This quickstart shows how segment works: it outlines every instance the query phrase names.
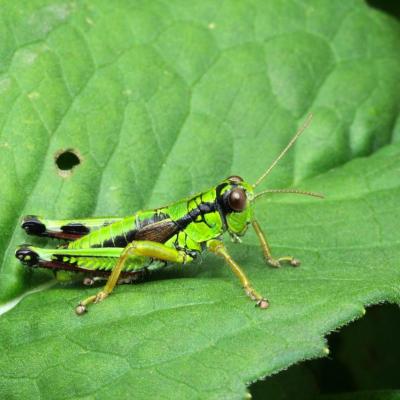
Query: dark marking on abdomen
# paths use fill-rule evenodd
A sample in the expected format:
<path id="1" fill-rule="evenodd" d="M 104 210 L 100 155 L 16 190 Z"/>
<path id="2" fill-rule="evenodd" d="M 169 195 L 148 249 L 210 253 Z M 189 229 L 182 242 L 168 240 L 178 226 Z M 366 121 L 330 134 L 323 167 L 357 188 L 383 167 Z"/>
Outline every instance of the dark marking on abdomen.
<path id="1" fill-rule="evenodd" d="M 73 234 L 87 235 L 90 231 L 90 229 L 80 223 L 69 223 L 69 224 L 61 226 L 60 228 L 63 232 Z"/>
<path id="2" fill-rule="evenodd" d="M 123 248 L 127 246 L 127 244 L 131 242 L 136 239 L 136 235 L 137 231 L 138 230 L 134 229 L 120 235 L 118 235 L 112 238 L 108 239 L 103 242 L 102 247 L 119 247 Z"/>
<path id="3" fill-rule="evenodd" d="M 169 219 L 169 215 L 161 212 L 156 212 L 153 216 L 140 222 L 140 226 L 106 240 L 100 245 L 92 246 L 95 247 L 119 247 L 124 248 L 131 242 L 134 240 L 147 240 L 162 243 L 166 242 L 171 237 L 179 230 L 175 222 Z"/>

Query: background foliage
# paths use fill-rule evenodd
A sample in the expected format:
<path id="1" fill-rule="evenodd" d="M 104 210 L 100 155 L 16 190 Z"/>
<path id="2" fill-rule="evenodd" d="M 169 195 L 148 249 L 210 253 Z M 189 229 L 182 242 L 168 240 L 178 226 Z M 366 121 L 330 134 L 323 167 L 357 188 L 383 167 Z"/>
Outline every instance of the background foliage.
<path id="1" fill-rule="evenodd" d="M 54 288 L 25 297 L 18 306 L 0 318 L 0 397 L 31 398 L 104 398 L 135 393 L 136 398 L 160 397 L 243 398 L 247 384 L 304 359 L 328 354 L 324 334 L 364 314 L 364 305 L 386 301 L 399 302 L 399 175 L 400 28 L 398 22 L 360 1 L 194 1 L 189 5 L 181 1 L 115 1 L 61 2 L 34 0 L 21 7 L 10 1 L 2 1 L 0 17 L 0 198 L 0 297 L 5 302 L 51 278 L 47 273 L 25 271 L 13 257 L 16 244 L 28 241 L 17 224 L 21 216 L 28 213 L 57 217 L 100 215 L 127 215 L 141 208 L 157 206 L 207 187 L 233 173 L 254 181 L 284 146 L 310 110 L 316 115 L 311 127 L 269 179 L 269 187 L 295 186 L 326 193 L 326 201 L 286 196 L 260 202 L 255 212 L 268 234 L 275 254 L 294 253 L 304 262 L 300 269 L 271 270 L 264 265 L 254 234 L 250 233 L 241 246 L 230 246 L 235 259 L 243 265 L 257 288 L 268 296 L 272 307 L 265 312 L 253 308 L 224 264 L 208 255 L 201 265 L 172 268 L 155 276 L 146 285 L 120 287 L 113 296 L 81 319 L 73 315 L 73 305 L 96 289 L 84 290 L 80 285 Z M 58 171 L 54 157 L 71 148 L 81 160 L 70 173 Z"/>

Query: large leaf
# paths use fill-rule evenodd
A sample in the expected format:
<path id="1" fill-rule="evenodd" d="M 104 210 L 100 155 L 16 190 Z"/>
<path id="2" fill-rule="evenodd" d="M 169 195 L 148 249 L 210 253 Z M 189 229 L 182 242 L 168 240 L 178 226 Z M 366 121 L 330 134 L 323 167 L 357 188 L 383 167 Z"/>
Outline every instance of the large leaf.
<path id="1" fill-rule="evenodd" d="M 17 224 L 22 215 L 32 213 L 55 217 L 98 215 L 127 215 L 140 208 L 157 206 L 214 184 L 233 172 L 254 181 L 284 146 L 309 110 L 315 112 L 314 124 L 268 180 L 270 187 L 294 185 L 326 193 L 326 201 L 286 196 L 260 202 L 255 211 L 269 235 L 274 254 L 294 253 L 304 262 L 300 269 L 271 270 L 264 265 L 255 236 L 251 232 L 240 246 L 230 246 L 235 259 L 242 264 L 257 288 L 271 299 L 270 311 L 256 310 L 221 261 L 208 256 L 201 265 L 171 268 L 144 285 L 119 287 L 113 296 L 80 319 L 73 314 L 73 305 L 95 290 L 61 286 L 26 297 L 19 305 L 0 319 L 0 393 L 1 397 L 46 398 L 134 396 L 138 398 L 163 397 L 241 398 L 245 393 L 245 384 L 303 359 L 327 354 L 323 334 L 363 314 L 365 304 L 399 300 L 399 243 L 400 145 L 391 143 L 400 136 L 398 110 L 400 95 L 400 30 L 398 23 L 370 9 L 360 1 L 301 1 L 193 2 L 135 2 L 129 1 L 53 2 L 36 0 L 21 8 L 7 0 L 1 5 L 0 78 L 0 164 L 1 168 L 0 239 L 1 262 L 0 293 L 5 301 L 49 278 L 43 273 L 28 274 L 12 256 L 16 245 L 27 240 Z M 58 172 L 53 158 L 65 149 L 73 149 L 82 160 L 69 175 Z"/>

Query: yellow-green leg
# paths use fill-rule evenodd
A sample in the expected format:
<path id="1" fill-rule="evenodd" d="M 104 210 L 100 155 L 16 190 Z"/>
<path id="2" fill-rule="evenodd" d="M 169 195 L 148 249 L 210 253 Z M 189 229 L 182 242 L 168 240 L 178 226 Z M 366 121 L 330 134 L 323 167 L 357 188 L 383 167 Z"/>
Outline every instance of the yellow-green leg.
<path id="1" fill-rule="evenodd" d="M 213 239 L 207 242 L 207 246 L 210 251 L 223 258 L 231 269 L 234 274 L 239 278 L 246 293 L 252 300 L 256 301 L 256 305 L 264 309 L 268 307 L 269 305 L 268 301 L 257 292 L 252 286 L 249 280 L 242 269 L 240 267 L 233 259 L 229 254 L 226 248 L 222 242 L 218 240 Z"/>
<path id="2" fill-rule="evenodd" d="M 267 242 L 266 237 L 260 226 L 256 220 L 253 220 L 252 223 L 254 229 L 257 235 L 261 245 L 263 252 L 265 258 L 268 264 L 274 267 L 280 267 L 282 262 L 287 262 L 292 266 L 296 267 L 300 265 L 300 261 L 292 256 L 286 256 L 275 258 L 272 256 L 270 248 Z"/>
<path id="3" fill-rule="evenodd" d="M 131 255 L 143 256 L 176 263 L 185 263 L 194 259 L 183 251 L 168 247 L 161 243 L 146 241 L 134 241 L 126 246 L 122 252 L 104 288 L 97 294 L 89 297 L 79 303 L 75 310 L 78 315 L 84 314 L 87 310 L 87 305 L 93 303 L 97 303 L 103 300 L 111 293 L 118 281 L 120 275 L 123 270 L 124 264 Z"/>

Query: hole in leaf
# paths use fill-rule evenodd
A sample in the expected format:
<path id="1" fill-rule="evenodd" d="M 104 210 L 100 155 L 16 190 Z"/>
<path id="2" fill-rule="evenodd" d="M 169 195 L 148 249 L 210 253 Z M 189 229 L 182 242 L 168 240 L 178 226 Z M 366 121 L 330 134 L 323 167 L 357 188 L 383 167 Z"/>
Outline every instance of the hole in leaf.
<path id="1" fill-rule="evenodd" d="M 69 175 L 72 173 L 72 169 L 81 163 L 81 159 L 77 153 L 77 152 L 71 149 L 63 150 L 56 153 L 55 158 L 55 162 L 58 169 L 59 174 L 64 177 Z"/>
<path id="2" fill-rule="evenodd" d="M 80 164 L 80 160 L 78 156 L 71 150 L 68 150 L 63 152 L 56 157 L 56 163 L 59 169 L 64 170 L 70 170 L 75 166 Z"/>

